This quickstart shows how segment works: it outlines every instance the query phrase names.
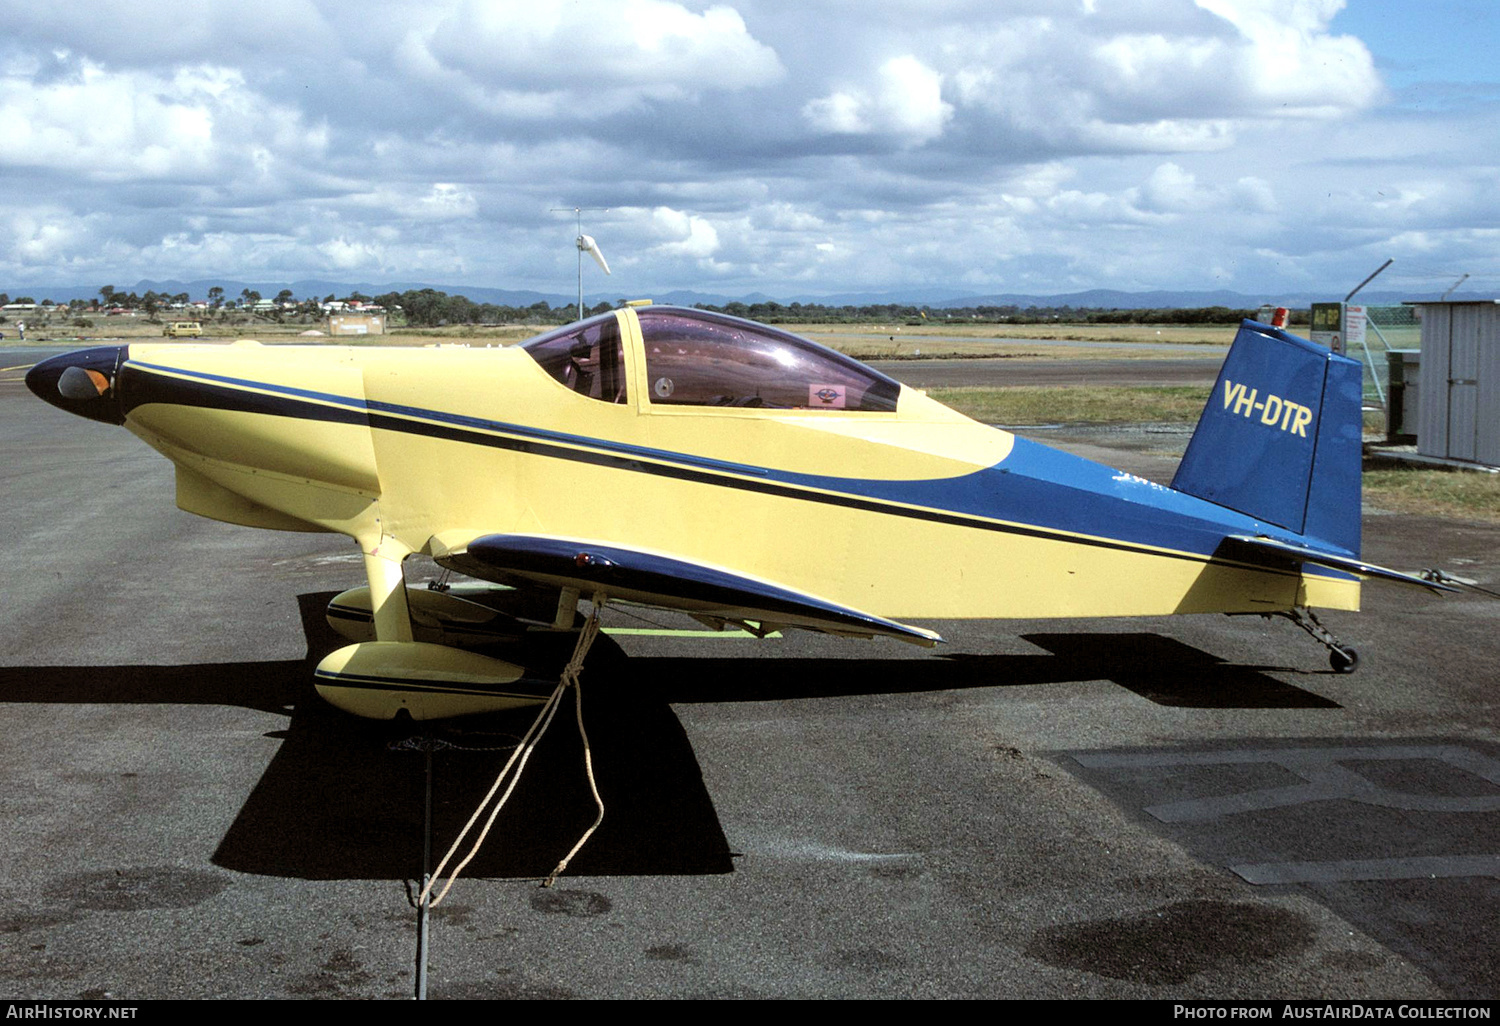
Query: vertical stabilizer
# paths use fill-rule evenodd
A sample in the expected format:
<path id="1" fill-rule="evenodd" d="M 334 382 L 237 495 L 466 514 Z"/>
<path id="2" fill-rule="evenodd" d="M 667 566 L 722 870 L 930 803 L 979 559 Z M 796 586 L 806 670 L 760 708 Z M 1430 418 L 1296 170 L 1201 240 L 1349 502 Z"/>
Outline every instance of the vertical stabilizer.
<path id="1" fill-rule="evenodd" d="M 1350 554 L 1359 552 L 1362 403 L 1362 367 L 1356 361 L 1275 328 L 1247 320 L 1241 326 L 1171 487 L 1235 510 L 1303 537 L 1309 545 Z"/>

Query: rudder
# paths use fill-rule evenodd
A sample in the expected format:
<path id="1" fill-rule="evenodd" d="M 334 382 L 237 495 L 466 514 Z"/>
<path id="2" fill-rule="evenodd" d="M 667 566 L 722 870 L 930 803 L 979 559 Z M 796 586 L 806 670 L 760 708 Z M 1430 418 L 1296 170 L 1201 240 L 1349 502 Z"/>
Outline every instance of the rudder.
<path id="1" fill-rule="evenodd" d="M 1268 325 L 1243 321 L 1174 479 L 1171 487 L 1289 530 L 1316 547 L 1355 555 L 1359 553 L 1362 407 L 1362 367 L 1358 362 Z"/>

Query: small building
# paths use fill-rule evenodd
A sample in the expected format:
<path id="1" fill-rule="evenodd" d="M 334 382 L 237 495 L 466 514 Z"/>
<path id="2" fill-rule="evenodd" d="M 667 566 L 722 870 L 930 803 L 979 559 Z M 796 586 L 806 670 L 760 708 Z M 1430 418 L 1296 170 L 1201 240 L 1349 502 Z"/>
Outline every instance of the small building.
<path id="1" fill-rule="evenodd" d="M 1417 420 L 1418 451 L 1421 455 L 1500 466 L 1500 299 L 1415 303 L 1421 310 L 1421 345 L 1420 402 Z"/>
<path id="2" fill-rule="evenodd" d="M 384 335 L 385 318 L 381 315 L 367 315 L 345 314 L 330 316 L 328 320 L 328 335 L 336 336 Z"/>

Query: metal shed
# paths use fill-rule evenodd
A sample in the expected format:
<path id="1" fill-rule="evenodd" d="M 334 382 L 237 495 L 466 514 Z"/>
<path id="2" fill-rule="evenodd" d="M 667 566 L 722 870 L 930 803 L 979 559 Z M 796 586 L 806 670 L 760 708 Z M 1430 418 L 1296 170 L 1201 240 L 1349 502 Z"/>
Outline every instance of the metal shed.
<path id="1" fill-rule="evenodd" d="M 1418 426 L 1418 452 L 1423 455 L 1500 466 L 1500 300 L 1420 302 L 1422 348 Z"/>

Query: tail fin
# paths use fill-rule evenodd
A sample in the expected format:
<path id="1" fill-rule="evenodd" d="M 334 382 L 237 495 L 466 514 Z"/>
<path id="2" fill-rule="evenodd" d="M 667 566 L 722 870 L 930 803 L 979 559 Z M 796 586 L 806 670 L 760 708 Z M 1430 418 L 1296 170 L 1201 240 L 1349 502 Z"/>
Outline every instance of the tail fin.
<path id="1" fill-rule="evenodd" d="M 1362 367 L 1358 362 L 1273 327 L 1247 320 L 1242 323 L 1171 487 L 1292 531 L 1312 547 L 1357 555 L 1360 547 L 1362 388 Z"/>

